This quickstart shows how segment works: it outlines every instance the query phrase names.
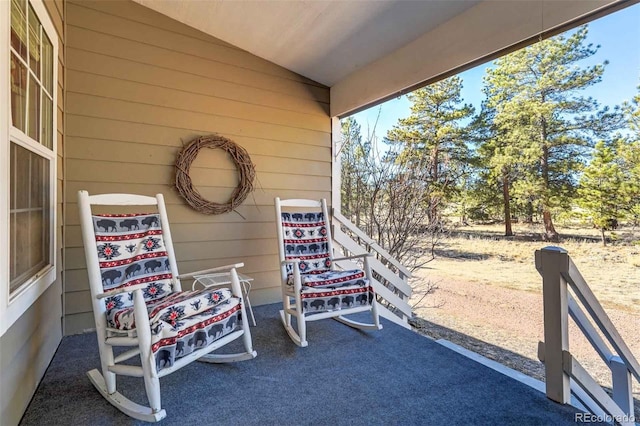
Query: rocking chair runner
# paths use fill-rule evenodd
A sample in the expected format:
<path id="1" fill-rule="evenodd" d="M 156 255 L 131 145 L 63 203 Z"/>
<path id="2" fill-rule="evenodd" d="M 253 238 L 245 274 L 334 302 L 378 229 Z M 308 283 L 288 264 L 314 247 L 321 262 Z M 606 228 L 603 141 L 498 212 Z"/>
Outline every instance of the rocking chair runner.
<path id="1" fill-rule="evenodd" d="M 163 196 L 159 194 L 154 197 L 125 194 L 104 194 L 91 196 L 85 191 L 78 191 L 81 225 L 101 362 L 101 371 L 94 369 L 87 373 L 92 383 L 107 400 L 127 415 L 143 421 L 158 421 L 167 416 L 161 405 L 159 378 L 168 374 L 196 360 L 217 363 L 247 360 L 255 357 L 237 272 L 242 263 L 179 275 L 175 258 Z M 129 400 L 116 391 L 116 378 L 118 374 L 143 378 L 150 407 L 144 407 Z M 224 271 L 229 274 L 230 288 L 208 288 L 192 291 L 181 291 L 181 280 Z M 158 213 L 132 214 L 92 214 L 92 205 L 121 206 L 157 206 Z M 245 352 L 234 354 L 210 354 L 215 350 L 242 336 Z M 123 364 L 127 359 L 140 355 L 140 365 Z M 115 356 L 113 350 L 114 346 L 131 347 Z"/>
<path id="2" fill-rule="evenodd" d="M 282 285 L 283 309 L 280 313 L 283 324 L 291 339 L 299 346 L 304 347 L 308 345 L 306 337 L 306 322 L 327 318 L 333 318 L 345 324 L 358 329 L 377 330 L 382 328 L 379 319 L 375 294 L 371 284 L 371 272 L 366 254 L 334 259 L 330 226 L 326 200 L 321 201 L 297 199 L 281 200 L 275 197 L 275 204 Z M 350 270 L 335 270 L 334 265 L 336 261 L 361 259 L 365 268 Z M 354 321 L 345 317 L 345 315 L 367 311 L 371 313 L 373 323 L 369 324 Z M 296 319 L 297 331 L 292 324 L 292 316 Z"/>

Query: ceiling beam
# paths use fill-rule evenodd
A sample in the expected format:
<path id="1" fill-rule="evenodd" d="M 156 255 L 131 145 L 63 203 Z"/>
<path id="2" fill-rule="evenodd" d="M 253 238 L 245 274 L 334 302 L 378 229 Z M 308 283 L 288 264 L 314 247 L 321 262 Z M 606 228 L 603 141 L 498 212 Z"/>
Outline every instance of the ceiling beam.
<path id="1" fill-rule="evenodd" d="M 539 0 L 507 1 L 485 0 L 401 48 L 352 73 L 331 87 L 331 116 L 345 116 L 415 89 L 426 83 L 477 64 L 480 58 L 488 59 L 511 46 L 516 46 L 541 34 L 585 17 L 613 4 L 626 2 L 622 0 Z"/>

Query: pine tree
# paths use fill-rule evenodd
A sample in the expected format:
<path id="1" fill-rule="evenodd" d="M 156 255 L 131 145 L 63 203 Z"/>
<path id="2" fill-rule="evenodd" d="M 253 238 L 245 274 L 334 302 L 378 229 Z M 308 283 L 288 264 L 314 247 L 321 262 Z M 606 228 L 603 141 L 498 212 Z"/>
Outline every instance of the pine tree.
<path id="1" fill-rule="evenodd" d="M 620 138 L 617 142 L 616 151 L 617 157 L 623 176 L 623 182 L 620 189 L 621 195 L 621 199 L 624 203 L 621 207 L 633 220 L 635 226 L 640 220 L 640 140 L 634 140 L 630 138 Z"/>
<path id="2" fill-rule="evenodd" d="M 634 96 L 630 102 L 623 102 L 623 110 L 630 135 L 624 141 L 618 151 L 619 157 L 623 163 L 623 171 L 625 175 L 623 190 L 629 201 L 627 210 L 636 225 L 640 220 L 640 86 L 637 86 L 638 93 Z"/>
<path id="3" fill-rule="evenodd" d="M 617 227 L 617 223 L 623 216 L 626 203 L 624 191 L 622 191 L 624 179 L 624 174 L 616 154 L 616 145 L 607 145 L 602 140 L 596 144 L 591 161 L 585 169 L 580 181 L 578 204 L 584 209 L 594 225 L 601 230 L 601 238 L 604 245 L 606 245 L 606 238 L 605 231 Z"/>
<path id="4" fill-rule="evenodd" d="M 592 66 L 580 67 L 580 62 L 594 55 L 598 48 L 586 43 L 588 28 L 584 26 L 570 35 L 560 35 L 540 42 L 505 56 L 495 61 L 495 67 L 488 70 L 485 79 L 485 91 L 488 107 L 495 109 L 494 125 L 501 141 L 496 142 L 503 157 L 493 168 L 502 167 L 502 162 L 508 166 L 505 172 L 513 173 L 513 167 L 517 166 L 517 181 L 513 181 L 511 189 L 516 198 L 531 202 L 531 212 L 538 209 L 542 212 L 546 240 L 557 241 L 559 236 L 553 224 L 552 213 L 556 208 L 568 208 L 577 185 L 576 174 L 584 164 L 595 137 L 605 134 L 619 124 L 620 117 L 617 111 L 609 112 L 607 108 L 600 110 L 597 101 L 579 94 L 582 90 L 601 81 L 606 63 Z"/>
<path id="5" fill-rule="evenodd" d="M 478 129 L 475 140 L 478 146 L 477 152 L 479 161 L 482 166 L 480 173 L 481 178 L 479 182 L 481 186 L 488 186 L 494 190 L 490 192 L 477 192 L 485 195 L 485 199 L 481 201 L 486 205 L 497 199 L 496 192 L 500 192 L 503 219 L 505 228 L 505 236 L 512 236 L 511 217 L 511 204 L 513 183 L 517 175 L 518 166 L 517 147 L 509 138 L 509 134 L 495 125 L 496 113 L 496 108 L 489 103 L 485 101 L 480 112 L 474 121 L 472 127 Z M 486 196 L 491 196 L 488 200 Z"/>
<path id="6" fill-rule="evenodd" d="M 427 167 L 427 182 L 431 195 L 428 200 L 429 206 L 429 221 L 433 222 L 439 219 L 440 204 L 449 199 L 454 191 L 458 180 L 468 168 L 470 152 L 466 142 L 466 127 L 463 122 L 473 116 L 474 108 L 470 105 L 464 103 L 461 97 L 462 81 L 459 77 L 455 76 L 416 90 L 407 96 L 412 103 L 410 116 L 401 120 L 387 133 L 386 141 L 392 144 L 401 144 L 402 149 L 396 160 L 406 167 Z"/>
<path id="7" fill-rule="evenodd" d="M 627 101 L 623 103 L 623 111 L 627 122 L 628 128 L 633 134 L 633 138 L 636 140 L 640 140 L 640 84 L 637 88 L 638 93 L 633 97 L 631 101 Z"/>

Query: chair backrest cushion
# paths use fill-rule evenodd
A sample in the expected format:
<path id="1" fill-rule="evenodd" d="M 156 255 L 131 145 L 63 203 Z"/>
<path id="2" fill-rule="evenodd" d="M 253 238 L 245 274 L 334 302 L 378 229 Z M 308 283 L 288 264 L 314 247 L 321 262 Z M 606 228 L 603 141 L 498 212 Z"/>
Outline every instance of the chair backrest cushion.
<path id="1" fill-rule="evenodd" d="M 331 269 L 332 260 L 329 248 L 328 239 L 327 225 L 323 212 L 282 212 L 281 215 L 283 234 L 284 239 L 283 243 L 285 259 L 290 260 L 298 259 L 301 273 L 306 273 L 317 274 L 325 272 Z M 287 266 L 287 274 L 292 273 L 292 266 Z"/>
<path id="2" fill-rule="evenodd" d="M 172 278 L 168 257 L 163 238 L 159 215 L 156 213 L 146 214 L 92 215 L 96 241 L 96 246 L 102 280 L 103 291 L 108 291 L 138 284 L 149 283 L 143 292 L 145 300 L 149 301 L 164 297 L 173 291 Z M 107 310 L 115 308 L 120 309 L 133 304 L 131 295 L 125 293 L 106 299 L 108 304 L 119 306 L 107 306 Z"/>

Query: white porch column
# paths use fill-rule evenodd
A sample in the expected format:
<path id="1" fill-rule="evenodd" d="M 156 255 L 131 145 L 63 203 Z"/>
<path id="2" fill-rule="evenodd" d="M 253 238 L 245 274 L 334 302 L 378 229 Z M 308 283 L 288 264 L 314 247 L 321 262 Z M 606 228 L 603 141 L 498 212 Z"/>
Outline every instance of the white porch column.
<path id="1" fill-rule="evenodd" d="M 331 118 L 332 138 L 331 136 L 332 145 L 331 149 L 332 161 L 331 193 L 331 205 L 335 212 L 341 212 L 341 169 L 340 152 L 342 145 L 342 131 L 339 117 L 335 116 Z"/>

